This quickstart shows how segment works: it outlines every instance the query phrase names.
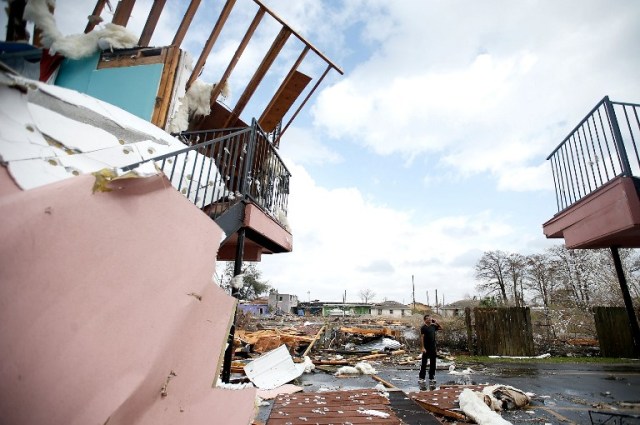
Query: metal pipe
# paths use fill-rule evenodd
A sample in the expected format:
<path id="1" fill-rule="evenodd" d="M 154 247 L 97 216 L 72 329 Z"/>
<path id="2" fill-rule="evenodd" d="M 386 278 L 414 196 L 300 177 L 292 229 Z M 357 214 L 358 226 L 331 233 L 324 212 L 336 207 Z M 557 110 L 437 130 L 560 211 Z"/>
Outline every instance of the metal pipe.
<path id="1" fill-rule="evenodd" d="M 640 329 L 635 312 L 627 283 L 619 254 L 618 247 L 612 247 L 610 248 L 612 255 L 615 268 L 619 282 L 630 323 L 634 346 L 634 352 L 636 356 L 640 356 Z"/>

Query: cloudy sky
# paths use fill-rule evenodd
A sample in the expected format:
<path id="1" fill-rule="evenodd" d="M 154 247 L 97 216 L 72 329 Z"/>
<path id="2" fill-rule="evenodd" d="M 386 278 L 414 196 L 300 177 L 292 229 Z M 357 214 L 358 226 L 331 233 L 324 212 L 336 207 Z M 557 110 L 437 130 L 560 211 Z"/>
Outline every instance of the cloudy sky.
<path id="1" fill-rule="evenodd" d="M 477 294 L 472 269 L 484 251 L 497 250 L 530 254 L 562 242 L 545 240 L 541 225 L 557 212 L 550 167 L 545 158 L 605 94 L 618 101 L 640 102 L 640 3 L 636 0 L 482 0 L 393 0 L 263 0 L 270 7 L 344 70 L 344 76 L 333 71 L 287 132 L 280 149 L 293 175 L 288 215 L 294 236 L 294 253 L 265 256 L 259 266 L 264 278 L 282 293 L 295 293 L 300 299 L 341 300 L 346 290 L 347 301 L 360 302 L 359 292 L 367 288 L 376 294 L 374 301 L 386 299 L 409 303 L 412 299 L 412 275 L 417 301 L 434 303 L 436 289 L 446 303 Z M 94 1 L 57 1 L 56 18 L 64 33 L 81 32 Z M 197 56 L 214 20 L 205 16 L 224 2 L 204 1 L 184 45 Z M 168 44 L 187 2 L 169 2 L 151 44 Z M 216 80 L 236 46 L 222 40 L 201 78 Z M 240 37 L 256 9 L 251 0 L 238 0 L 233 17 L 246 22 L 237 28 Z M 129 27 L 142 28 L 149 1 L 138 1 Z M 254 69 L 238 64 L 238 79 Z M 247 58 L 260 61 L 261 55 L 248 51 Z M 271 43 L 270 34 L 264 34 L 262 45 Z"/>

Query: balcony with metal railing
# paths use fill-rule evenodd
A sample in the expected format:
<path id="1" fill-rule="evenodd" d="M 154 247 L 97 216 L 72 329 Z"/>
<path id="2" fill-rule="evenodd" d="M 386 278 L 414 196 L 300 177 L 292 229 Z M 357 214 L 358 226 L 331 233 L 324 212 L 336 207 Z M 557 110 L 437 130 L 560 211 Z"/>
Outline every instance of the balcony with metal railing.
<path id="1" fill-rule="evenodd" d="M 638 149 L 640 142 L 640 105 L 613 101 L 605 96 L 556 148 L 548 157 L 552 169 L 558 213 L 543 226 L 545 235 L 550 238 L 564 238 L 568 248 L 590 248 L 615 246 L 640 247 L 640 201 L 637 196 L 640 191 L 640 157 Z"/>
<path id="2" fill-rule="evenodd" d="M 291 252 L 291 232 L 288 225 L 287 216 L 289 189 L 291 174 L 280 157 L 268 134 L 264 132 L 254 119 L 250 127 L 188 132 L 181 133 L 178 137 L 186 144 L 184 149 L 128 166 L 124 170 L 134 169 L 144 162 L 153 161 L 176 189 L 217 223 L 225 233 L 226 237 L 221 246 L 218 258 L 222 260 L 235 260 L 236 232 L 244 227 L 247 233 L 244 254 L 246 260 L 257 261 L 262 253 Z"/>

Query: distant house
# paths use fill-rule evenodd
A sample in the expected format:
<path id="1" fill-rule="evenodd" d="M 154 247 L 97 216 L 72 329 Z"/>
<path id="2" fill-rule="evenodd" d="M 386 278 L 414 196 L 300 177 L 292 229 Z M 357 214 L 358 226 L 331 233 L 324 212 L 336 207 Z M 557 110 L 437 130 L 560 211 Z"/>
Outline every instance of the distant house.
<path id="1" fill-rule="evenodd" d="M 292 313 L 297 314 L 298 300 L 297 295 L 286 294 L 274 292 L 269 293 L 268 306 L 272 311 L 277 312 Z"/>
<path id="2" fill-rule="evenodd" d="M 402 317 L 411 315 L 411 308 L 408 306 L 395 301 L 383 301 L 385 302 L 374 304 L 371 308 L 371 313 L 373 316 Z"/>
<path id="3" fill-rule="evenodd" d="M 438 312 L 444 317 L 456 317 L 465 315 L 465 308 L 469 307 L 472 309 L 479 306 L 480 302 L 479 300 L 471 299 L 466 299 L 464 300 L 460 300 L 450 304 L 438 308 Z"/>
<path id="4" fill-rule="evenodd" d="M 239 303 L 238 307 L 242 312 L 256 316 L 263 316 L 269 314 L 269 307 L 267 299 L 258 299 L 251 301 L 243 301 Z"/>
<path id="5" fill-rule="evenodd" d="M 371 314 L 371 305 L 362 303 L 337 303 L 324 303 L 323 307 L 322 316 L 358 316 Z"/>

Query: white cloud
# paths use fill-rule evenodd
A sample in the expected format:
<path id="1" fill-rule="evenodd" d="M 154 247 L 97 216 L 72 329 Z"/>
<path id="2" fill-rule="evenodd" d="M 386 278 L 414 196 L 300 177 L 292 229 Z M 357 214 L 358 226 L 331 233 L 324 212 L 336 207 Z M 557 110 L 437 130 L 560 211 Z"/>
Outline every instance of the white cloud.
<path id="1" fill-rule="evenodd" d="M 348 289 L 347 300 L 358 301 L 357 289 L 372 289 L 380 300 L 384 297 L 402 302 L 409 302 L 411 275 L 415 276 L 419 300 L 425 300 L 427 289 L 438 289 L 452 301 L 474 292 L 473 259 L 469 257 L 475 253 L 493 249 L 498 245 L 503 249 L 517 251 L 529 242 L 529 235 L 523 234 L 510 223 L 506 215 L 487 210 L 451 217 L 431 217 L 422 212 L 394 209 L 367 201 L 358 189 L 346 187 L 332 189 L 320 188 L 303 167 L 294 164 L 290 166 L 293 177 L 291 185 L 289 219 L 294 235 L 293 252 L 285 255 L 264 256 L 260 267 L 266 280 L 281 292 L 301 294 L 311 291 L 311 299 L 340 300 L 344 290 Z"/>

